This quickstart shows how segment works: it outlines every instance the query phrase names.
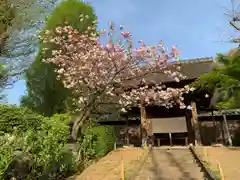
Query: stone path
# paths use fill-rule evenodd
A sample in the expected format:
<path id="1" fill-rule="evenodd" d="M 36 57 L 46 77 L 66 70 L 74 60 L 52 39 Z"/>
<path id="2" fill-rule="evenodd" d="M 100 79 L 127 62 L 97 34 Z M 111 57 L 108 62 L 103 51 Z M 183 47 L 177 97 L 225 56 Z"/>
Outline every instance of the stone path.
<path id="1" fill-rule="evenodd" d="M 203 180 L 203 174 L 204 173 L 200 172 L 200 169 L 194 161 L 192 155 L 189 150 L 190 149 L 184 148 L 180 148 L 182 149 L 169 149 L 171 150 L 163 149 L 155 149 L 150 152 L 148 157 L 140 172 L 138 176 L 135 180 Z"/>

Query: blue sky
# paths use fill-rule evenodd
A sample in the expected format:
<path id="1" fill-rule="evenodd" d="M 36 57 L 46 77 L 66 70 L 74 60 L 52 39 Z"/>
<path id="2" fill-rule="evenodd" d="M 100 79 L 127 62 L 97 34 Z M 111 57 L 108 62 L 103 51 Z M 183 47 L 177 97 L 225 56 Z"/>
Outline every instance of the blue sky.
<path id="1" fill-rule="evenodd" d="M 236 36 L 236 32 L 228 24 L 229 17 L 223 15 L 226 11 L 223 6 L 230 8 L 231 7 L 230 0 L 203 0 L 199 1 L 187 0 L 153 0 L 149 1 L 141 0 L 86 0 L 92 4 L 97 14 L 100 28 L 106 27 L 111 20 L 117 25 L 124 25 L 124 28 L 132 32 L 134 40 L 142 39 L 147 44 L 156 44 L 159 40 L 163 40 L 166 46 L 170 48 L 173 45 L 177 45 L 182 52 L 180 57 L 182 60 L 186 59 L 206 57 L 215 57 L 217 52 L 226 52 L 231 48 L 237 46 L 233 44 L 224 42 L 230 38 Z M 25 92 L 25 82 L 22 80 L 17 82 L 12 89 L 7 91 L 8 97 L 8 102 L 12 104 L 19 104 L 19 99 Z"/>

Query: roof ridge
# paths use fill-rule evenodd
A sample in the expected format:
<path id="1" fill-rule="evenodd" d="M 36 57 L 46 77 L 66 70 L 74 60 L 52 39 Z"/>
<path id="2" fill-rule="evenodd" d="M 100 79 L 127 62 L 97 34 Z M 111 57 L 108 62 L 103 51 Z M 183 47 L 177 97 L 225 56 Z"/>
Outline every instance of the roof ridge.
<path id="1" fill-rule="evenodd" d="M 189 59 L 177 61 L 171 62 L 173 64 L 180 64 L 195 63 L 201 63 L 210 62 L 214 62 L 214 59 L 211 57 L 206 57 L 204 58 L 199 58 Z"/>

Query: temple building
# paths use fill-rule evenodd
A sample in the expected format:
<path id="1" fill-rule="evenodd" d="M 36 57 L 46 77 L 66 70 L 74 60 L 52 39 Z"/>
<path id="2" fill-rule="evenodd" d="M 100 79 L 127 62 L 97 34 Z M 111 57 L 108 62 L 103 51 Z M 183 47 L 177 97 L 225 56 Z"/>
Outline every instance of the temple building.
<path id="1" fill-rule="evenodd" d="M 222 140 L 218 139 L 219 134 L 223 137 L 223 133 L 219 133 L 215 130 L 211 135 L 207 131 L 204 124 L 208 122 L 216 129 L 216 125 L 213 114 L 214 109 L 209 108 L 212 96 L 206 97 L 206 91 L 197 91 L 187 95 L 183 98 L 186 105 L 186 109 L 181 109 L 177 107 L 168 108 L 156 106 L 148 106 L 139 108 L 135 107 L 131 108 L 131 110 L 122 115 L 122 119 L 118 120 L 99 121 L 98 125 L 110 125 L 115 127 L 116 131 L 115 135 L 117 138 L 119 144 L 132 144 L 136 146 L 140 146 L 144 140 L 149 144 L 154 146 L 169 145 L 178 145 L 199 144 L 208 145 L 212 143 L 218 143 L 218 141 L 228 143 L 229 141 L 223 138 Z M 160 74 L 152 74 L 147 77 L 146 76 L 147 82 L 156 83 L 162 82 L 168 87 L 181 88 L 195 81 L 203 74 L 205 74 L 211 71 L 214 61 L 212 58 L 204 58 L 200 59 L 185 60 L 178 62 L 172 62 L 181 67 L 181 74 L 185 75 L 187 78 L 178 82 L 168 77 L 166 77 Z M 150 128 L 146 131 L 142 126 L 143 122 L 148 123 Z M 199 115 L 201 112 L 205 112 L 205 115 Z M 221 127 L 225 126 L 222 123 Z M 229 137 L 229 135 L 225 136 Z"/>

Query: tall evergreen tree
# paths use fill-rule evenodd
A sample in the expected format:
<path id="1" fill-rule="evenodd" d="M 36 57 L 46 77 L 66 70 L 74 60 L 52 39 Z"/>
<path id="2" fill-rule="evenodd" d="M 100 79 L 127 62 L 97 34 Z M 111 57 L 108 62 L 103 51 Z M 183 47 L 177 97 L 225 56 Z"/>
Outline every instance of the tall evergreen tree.
<path id="1" fill-rule="evenodd" d="M 62 112 L 66 110 L 66 104 L 67 100 L 71 95 L 70 90 L 66 89 L 63 85 L 61 81 L 57 80 L 57 76 L 55 72 L 55 65 L 50 63 L 45 63 L 41 61 L 46 58 L 51 57 L 51 49 L 54 47 L 47 47 L 40 43 L 39 48 L 39 52 L 35 60 L 28 71 L 26 72 L 27 96 L 22 97 L 21 104 L 30 108 L 44 115 L 49 116 L 53 114 Z M 59 26 L 63 26 L 67 24 L 81 31 L 85 31 L 97 18 L 92 7 L 89 4 L 77 1 L 78 0 L 68 0 L 70 1 L 65 1 L 59 4 L 47 20 L 45 27 L 44 26 L 43 31 L 47 30 L 52 31 Z M 84 21 L 80 21 L 80 14 L 90 17 Z M 42 50 L 45 48 L 49 48 L 44 54 Z"/>

